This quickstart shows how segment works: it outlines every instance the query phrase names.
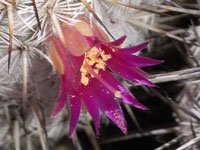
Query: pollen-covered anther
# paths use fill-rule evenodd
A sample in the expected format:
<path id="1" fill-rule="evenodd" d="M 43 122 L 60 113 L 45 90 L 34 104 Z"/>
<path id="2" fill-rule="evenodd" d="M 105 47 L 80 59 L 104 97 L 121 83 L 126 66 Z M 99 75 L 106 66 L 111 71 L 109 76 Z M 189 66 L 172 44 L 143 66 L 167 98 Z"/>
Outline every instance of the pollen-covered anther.
<path id="1" fill-rule="evenodd" d="M 104 54 L 106 53 L 102 50 L 100 50 L 99 53 L 104 61 L 106 61 L 111 58 L 111 55 L 107 54 Z"/>
<path id="2" fill-rule="evenodd" d="M 102 59 L 98 59 L 96 62 L 95 68 L 101 69 L 105 70 L 105 63 Z"/>
<path id="3" fill-rule="evenodd" d="M 87 78 L 88 71 L 86 67 L 83 66 L 85 65 L 83 65 L 80 70 L 81 72 L 81 83 L 86 86 L 87 84 L 88 86 L 89 80 L 88 76 Z"/>
<path id="4" fill-rule="evenodd" d="M 116 98 L 122 98 L 121 92 L 119 91 L 115 91 L 114 95 L 115 95 Z"/>
<path id="5" fill-rule="evenodd" d="M 112 49 L 112 52 L 116 52 L 116 49 Z"/>
<path id="6" fill-rule="evenodd" d="M 93 48 L 86 52 L 85 53 L 85 58 L 82 66 L 80 70 L 81 74 L 81 83 L 86 86 L 88 85 L 89 81 L 89 77 L 93 78 L 96 77 L 92 74 L 90 72 L 87 67 L 85 67 L 86 62 L 89 66 L 91 66 L 93 70 L 96 74 L 99 74 L 99 70 L 105 70 L 106 64 L 105 62 L 112 57 L 108 54 L 105 54 L 105 52 L 101 50 L 100 51 L 97 47 L 93 47 Z"/>

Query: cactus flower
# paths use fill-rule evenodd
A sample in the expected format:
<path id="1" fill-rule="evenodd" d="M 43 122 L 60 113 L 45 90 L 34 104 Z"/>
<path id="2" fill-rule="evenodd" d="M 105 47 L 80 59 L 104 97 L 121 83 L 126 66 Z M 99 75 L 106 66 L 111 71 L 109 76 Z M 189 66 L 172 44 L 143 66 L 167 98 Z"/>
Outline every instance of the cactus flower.
<path id="1" fill-rule="evenodd" d="M 81 108 L 87 108 L 88 111 L 93 119 L 97 136 L 99 136 L 99 126 L 100 122 L 99 111 L 100 110 L 121 129 L 125 135 L 127 132 L 127 125 L 121 108 L 118 102 L 119 101 L 132 105 L 143 110 L 148 110 L 148 108 L 144 106 L 131 94 L 127 88 L 123 86 L 113 74 L 113 73 L 117 74 L 125 79 L 143 84 L 149 86 L 155 87 L 156 85 L 147 80 L 148 73 L 143 71 L 138 67 L 143 67 L 150 66 L 162 63 L 162 61 L 141 57 L 132 54 L 139 51 L 148 46 L 148 42 L 129 48 L 121 48 L 121 44 L 126 40 L 126 35 L 117 40 L 110 42 L 108 37 L 104 31 L 94 23 L 92 25 L 87 19 L 81 19 L 80 22 L 71 25 L 61 24 L 62 32 L 64 36 L 64 44 L 56 34 L 53 34 L 48 42 L 50 52 L 50 56 L 60 77 L 60 90 L 57 103 L 56 103 L 51 116 L 55 116 L 65 107 L 68 98 L 70 105 L 70 124 L 69 135 L 71 136 L 79 118 Z"/>

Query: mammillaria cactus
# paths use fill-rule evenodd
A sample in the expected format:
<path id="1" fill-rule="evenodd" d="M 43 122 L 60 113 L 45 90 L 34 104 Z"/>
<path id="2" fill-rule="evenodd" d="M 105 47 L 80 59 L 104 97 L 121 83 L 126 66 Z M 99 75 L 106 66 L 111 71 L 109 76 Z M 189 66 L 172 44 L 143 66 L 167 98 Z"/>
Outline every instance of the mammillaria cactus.
<path id="1" fill-rule="evenodd" d="M 9 149 L 41 149 L 45 150 L 52 149 L 63 149 L 58 145 L 62 138 L 65 137 L 64 148 L 73 149 L 72 147 L 80 149 L 82 140 L 76 135 L 84 131 L 89 137 L 94 149 L 100 149 L 97 139 L 100 135 L 105 134 L 100 128 L 102 124 L 105 125 L 107 121 L 106 116 L 127 135 L 127 125 L 126 121 L 128 112 L 137 127 L 141 131 L 137 121 L 129 105 L 132 105 L 140 109 L 147 110 L 149 106 L 145 106 L 140 103 L 140 99 L 135 91 L 137 99 L 136 99 L 126 85 L 138 85 L 135 82 L 149 86 L 156 87 L 154 83 L 166 82 L 165 78 L 162 79 L 163 74 L 152 77 L 147 73 L 139 68 L 148 66 L 157 65 L 163 61 L 153 59 L 139 56 L 141 50 L 147 47 L 149 39 L 149 30 L 182 42 L 185 44 L 191 44 L 193 40 L 184 39 L 166 30 L 174 29 L 171 25 L 161 23 L 170 20 L 170 11 L 176 11 L 180 13 L 186 12 L 183 7 L 193 7 L 193 5 L 172 2 L 168 0 L 164 1 L 158 0 L 84 0 L 0 0 L 0 102 L 0 149 L 6 150 Z M 161 15 L 164 19 L 157 19 L 154 23 L 155 14 Z M 191 15 L 196 12 L 186 9 Z M 149 92 L 146 88 L 145 90 L 149 96 L 153 93 Z M 160 5 L 163 2 L 169 6 Z M 173 81 L 174 76 L 168 80 Z M 121 111 L 123 107 L 127 111 Z M 157 43 L 162 43 L 162 41 L 157 41 Z M 163 52 L 159 51 L 156 55 Z M 147 104 L 143 100 L 142 103 Z"/>
<path id="2" fill-rule="evenodd" d="M 75 36 L 74 39 L 68 39 L 67 47 L 72 40 L 72 46 L 75 44 L 79 37 L 70 31 L 65 32 L 62 31 L 66 25 L 72 27 L 80 22 L 82 17 L 90 18 L 87 23 L 90 27 L 97 26 L 89 22 L 97 22 L 93 16 L 95 14 L 90 14 L 84 4 L 91 4 L 97 15 L 102 19 L 106 18 L 102 13 L 101 7 L 106 5 L 115 8 L 113 4 L 108 1 L 84 1 L 80 2 L 72 0 L 54 0 L 50 1 L 40 0 L 21 0 L 17 1 L 13 0 L 9 1 L 3 0 L 0 3 L 0 18 L 1 22 L 0 33 L 1 63 L 1 90 L 0 95 L 2 100 L 1 103 L 2 116 L 6 111 L 8 124 L 4 123 L 6 127 L 5 134 L 1 134 L 2 138 L 7 138 L 3 141 L 10 141 L 12 136 L 14 139 L 16 128 L 20 126 L 15 124 L 20 124 L 20 120 L 22 120 L 23 131 L 19 133 L 18 138 L 30 131 L 30 138 L 38 132 L 33 130 L 34 126 L 37 125 L 37 117 L 39 121 L 39 124 L 44 124 L 40 117 L 45 116 L 47 128 L 42 128 L 44 136 L 46 131 L 48 133 L 48 137 L 53 139 L 61 137 L 65 134 L 68 134 L 62 130 L 67 131 L 67 123 L 62 123 L 62 119 L 58 116 L 50 120 L 50 115 L 57 98 L 59 90 L 59 80 L 55 71 L 54 67 L 60 71 L 57 66 L 58 62 L 63 60 L 55 56 L 55 51 L 53 56 L 47 43 L 52 42 L 51 35 L 59 37 L 61 43 L 60 47 L 63 43 L 62 36 L 68 37 L 68 32 L 71 37 Z M 107 26 L 112 27 L 108 25 L 103 26 L 99 25 L 98 30 L 104 34 L 108 34 L 104 30 L 108 31 Z M 107 50 L 116 45 L 117 46 L 121 45 L 124 39 L 119 41 L 108 46 Z M 133 41 L 128 40 L 132 47 L 136 43 L 141 43 L 141 41 L 137 42 L 137 38 Z M 17 112 L 14 116 L 17 123 L 12 123 L 16 121 L 11 121 L 12 111 Z M 122 34 L 116 35 L 116 31 L 111 31 L 109 34 L 118 38 Z M 131 51 L 137 50 L 137 51 L 146 46 L 146 44 L 139 46 L 140 49 L 135 48 Z M 110 42 L 107 36 L 106 39 L 99 39 L 100 44 L 103 40 L 106 42 Z M 85 32 L 89 32 L 87 28 L 86 30 L 84 26 L 80 28 Z M 113 120 L 123 130 L 125 130 L 125 125 L 123 128 L 120 124 Z M 94 46 L 94 44 L 84 51 L 85 53 Z M 55 133 L 54 126 L 60 126 Z M 63 111 L 59 116 L 67 115 Z M 8 134 L 8 130 L 12 134 L 10 138 Z M 114 28 L 121 26 L 117 23 Z M 124 18 L 120 18 L 120 22 L 123 22 Z M 74 54 L 74 48 L 70 53 Z M 67 95 L 67 91 L 64 89 L 65 95 Z M 104 54 L 103 57 L 109 55 L 111 54 Z M 75 122 L 79 121 L 75 117 Z M 98 123 L 96 128 L 97 129 L 100 123 Z M 133 101 L 134 106 L 137 103 Z M 105 43 L 101 48 L 105 47 Z M 65 61 L 69 61 L 67 57 Z M 65 82 L 64 86 L 68 86 Z M 113 14 L 116 12 L 113 9 Z M 121 95 L 120 90 L 118 95 Z M 120 11 L 124 10 L 122 7 Z M 87 46 L 84 44 L 83 48 Z M 63 82 L 61 78 L 61 85 Z M 117 95 L 116 92 L 112 94 Z M 20 143 L 16 138 L 15 140 Z M 78 50 L 76 46 L 74 47 Z"/>

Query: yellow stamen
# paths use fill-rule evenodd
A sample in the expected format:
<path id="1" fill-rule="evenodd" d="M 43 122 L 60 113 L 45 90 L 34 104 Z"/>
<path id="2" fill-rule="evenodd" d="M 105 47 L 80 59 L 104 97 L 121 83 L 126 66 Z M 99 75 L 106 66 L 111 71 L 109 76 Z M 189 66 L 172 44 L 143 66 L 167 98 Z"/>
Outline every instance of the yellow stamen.
<path id="1" fill-rule="evenodd" d="M 99 63 L 95 65 L 96 68 L 105 70 L 105 65 L 103 63 Z"/>
<path id="2" fill-rule="evenodd" d="M 87 84 L 88 86 L 89 80 L 89 79 L 86 75 L 82 74 L 81 79 L 81 83 L 86 86 Z"/>
<path id="3" fill-rule="evenodd" d="M 87 67 L 85 67 L 85 65 L 86 63 L 93 68 L 94 71 L 97 75 L 99 72 L 99 70 L 105 70 L 105 65 L 106 65 L 105 61 L 106 61 L 112 57 L 108 54 L 104 54 L 106 53 L 101 50 L 97 49 L 97 47 L 93 47 L 93 48 L 86 52 L 85 53 L 85 58 L 82 66 L 80 70 L 81 72 L 81 83 L 86 86 L 88 85 L 89 81 L 89 77 L 95 78 L 94 77 L 94 75 L 90 73 L 90 70 L 89 72 Z"/>
<path id="4" fill-rule="evenodd" d="M 88 59 L 87 61 L 90 66 L 94 65 L 96 63 L 95 60 L 90 60 Z"/>
<path id="5" fill-rule="evenodd" d="M 80 70 L 81 72 L 87 74 L 88 72 L 88 70 L 84 67 L 82 66 Z"/>
<path id="6" fill-rule="evenodd" d="M 115 95 L 116 98 L 122 98 L 121 92 L 119 91 L 115 91 L 114 95 Z"/>
<path id="7" fill-rule="evenodd" d="M 89 71 L 91 74 L 91 75 L 95 76 L 95 78 L 101 82 L 109 91 L 106 91 L 107 94 L 109 94 L 109 92 L 112 92 L 116 98 L 122 98 L 122 96 L 121 92 L 117 90 L 113 87 L 106 81 L 97 74 L 96 73 L 91 66 L 89 66 L 86 62 L 85 67 L 87 67 Z M 102 91 L 104 91 L 103 89 Z"/>
<path id="8" fill-rule="evenodd" d="M 112 57 L 110 55 L 106 55 L 104 51 L 100 51 L 100 54 L 104 62 L 105 61 L 106 61 Z"/>

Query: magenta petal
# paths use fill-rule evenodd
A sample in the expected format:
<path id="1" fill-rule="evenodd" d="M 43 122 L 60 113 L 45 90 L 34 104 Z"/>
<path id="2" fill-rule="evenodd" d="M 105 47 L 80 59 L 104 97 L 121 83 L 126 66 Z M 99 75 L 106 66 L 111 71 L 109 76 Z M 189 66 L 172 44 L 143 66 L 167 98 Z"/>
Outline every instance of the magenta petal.
<path id="1" fill-rule="evenodd" d="M 131 65 L 139 67 L 144 67 L 156 65 L 164 62 L 163 61 L 159 60 L 152 59 L 139 56 L 132 55 L 128 54 L 125 54 L 121 52 L 119 53 L 113 53 L 113 57 L 117 57 L 120 61 L 124 61 L 122 62 L 128 64 L 126 65 Z"/>
<path id="2" fill-rule="evenodd" d="M 119 86 L 117 87 L 121 90 L 118 90 L 121 92 L 122 96 L 122 101 L 128 103 L 126 104 L 131 104 L 136 107 L 143 110 L 148 110 L 150 109 L 146 107 L 139 102 L 124 86 Z"/>
<path id="3" fill-rule="evenodd" d="M 155 87 L 156 85 L 152 83 L 142 76 L 136 72 L 134 71 L 134 67 L 126 66 L 128 65 L 124 64 L 119 60 L 113 57 L 111 58 L 113 59 L 108 60 L 107 63 L 108 65 L 114 72 L 127 79 L 135 82 L 138 82 L 145 85 Z"/>
<path id="4" fill-rule="evenodd" d="M 97 138 L 100 134 L 99 133 L 99 126 L 100 122 L 99 109 L 98 99 L 93 91 L 93 86 L 92 88 L 91 83 L 90 84 L 86 86 L 82 85 L 81 86 L 79 89 L 81 91 L 81 95 L 86 106 L 88 110 L 88 111 L 92 117 L 93 118 L 96 132 L 96 134 Z M 91 82 L 93 81 L 89 81 Z"/>
<path id="5" fill-rule="evenodd" d="M 108 96 L 106 97 L 102 97 L 99 99 L 100 105 L 101 110 L 105 113 L 107 117 L 111 119 L 122 131 L 125 134 L 127 134 L 127 128 L 126 121 L 123 114 L 122 110 L 120 106 L 113 98 L 114 97 Z"/>
<path id="6" fill-rule="evenodd" d="M 58 99 L 55 105 L 51 115 L 53 117 L 55 116 L 62 110 L 66 103 L 67 99 L 67 87 L 66 80 L 64 75 L 61 75 L 60 78 L 61 82 L 60 80 L 60 91 Z"/>
<path id="7" fill-rule="evenodd" d="M 95 93 L 98 98 L 100 109 L 104 112 L 106 116 L 112 120 L 122 131 L 125 134 L 127 134 L 127 128 L 126 121 L 125 119 L 121 108 L 117 101 L 114 98 L 113 93 L 112 93 L 103 85 L 96 80 L 95 85 Z"/>
<path id="8" fill-rule="evenodd" d="M 79 115 L 80 115 L 81 103 L 80 97 L 78 93 L 74 91 L 73 92 L 71 91 L 69 92 L 70 100 L 70 114 L 71 112 L 70 117 L 70 125 L 69 134 L 70 138 L 78 121 Z"/>
<path id="9" fill-rule="evenodd" d="M 124 42 L 127 37 L 126 35 L 124 36 L 123 36 L 120 38 L 112 42 L 108 43 L 110 45 L 115 46 L 119 46 Z"/>
<path id="10" fill-rule="evenodd" d="M 64 74 L 60 74 L 60 90 L 57 103 L 56 104 L 51 115 L 54 116 L 56 115 L 62 110 L 66 103 L 67 99 L 67 92 L 74 86 L 77 81 L 77 76 L 72 69 L 72 65 L 70 65 L 69 61 L 66 54 L 64 47 L 63 48 L 62 44 L 58 38 L 54 38 L 54 43 L 57 51 L 59 55 L 64 66 Z"/>
<path id="11" fill-rule="evenodd" d="M 150 110 L 148 108 L 143 105 L 139 102 L 138 101 L 129 91 L 127 88 L 126 88 L 107 70 L 108 71 L 102 71 L 99 73 L 103 75 L 102 76 L 106 82 L 107 81 L 111 86 L 112 84 L 113 89 L 114 87 L 115 89 L 120 91 L 122 95 L 122 98 L 120 99 L 118 99 L 125 103 L 130 104 L 140 109 L 146 110 Z"/>
<path id="12" fill-rule="evenodd" d="M 72 66 L 74 70 L 72 70 L 76 73 L 80 72 L 80 69 L 83 63 L 85 55 L 84 57 L 84 55 L 80 56 L 69 55 L 69 56 L 71 60 Z"/>
<path id="13" fill-rule="evenodd" d="M 58 38 L 54 38 L 54 43 L 57 51 L 59 55 L 64 66 L 65 73 L 64 73 L 66 77 L 66 83 L 68 87 L 74 87 L 74 86 L 77 81 L 76 82 L 77 78 L 77 77 L 75 73 L 73 67 L 74 69 L 74 67 L 71 60 L 70 59 L 72 58 L 68 58 L 64 47 L 63 46 L 61 42 Z"/>
<path id="14" fill-rule="evenodd" d="M 137 67 L 132 67 L 135 72 L 136 72 L 141 76 L 146 77 L 144 78 L 150 77 L 152 76 L 148 73 Z"/>
<path id="15" fill-rule="evenodd" d="M 83 63 L 84 59 L 85 56 L 83 55 L 78 57 L 76 56 L 70 55 L 71 62 L 72 68 L 72 70 L 74 74 L 73 76 L 74 80 L 73 84 L 73 88 L 77 88 L 80 84 L 81 75 L 80 70 L 81 67 Z"/>
<path id="16" fill-rule="evenodd" d="M 147 47 L 149 43 L 150 42 L 147 42 L 140 44 L 133 47 L 127 48 L 119 48 L 117 49 L 121 51 L 118 52 L 121 52 L 129 54 L 135 53 Z"/>

